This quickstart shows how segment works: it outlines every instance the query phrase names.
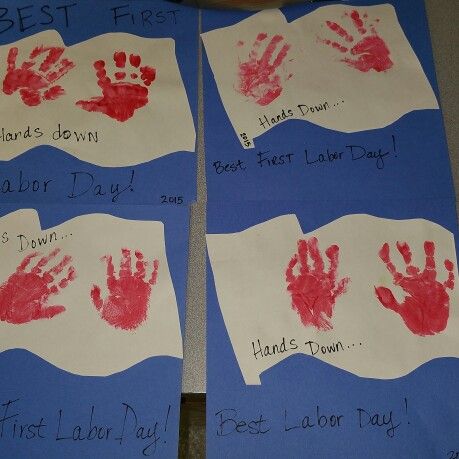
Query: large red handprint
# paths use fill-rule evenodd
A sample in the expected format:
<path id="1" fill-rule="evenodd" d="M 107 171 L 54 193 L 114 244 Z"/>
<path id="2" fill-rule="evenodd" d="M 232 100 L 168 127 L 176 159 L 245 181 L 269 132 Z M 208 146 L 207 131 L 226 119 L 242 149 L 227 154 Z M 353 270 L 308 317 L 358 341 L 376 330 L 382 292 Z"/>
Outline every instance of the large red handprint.
<path id="1" fill-rule="evenodd" d="M 89 100 L 81 100 L 75 103 L 85 110 L 91 112 L 99 112 L 119 121 L 123 122 L 131 118 L 136 110 L 145 106 L 148 102 L 149 87 L 156 77 L 156 71 L 154 68 L 147 66 L 140 67 L 141 61 L 141 57 L 133 54 L 129 54 L 129 62 L 133 69 L 129 75 L 131 79 L 135 81 L 140 77 L 143 83 L 135 83 L 126 81 L 127 75 L 125 70 L 127 58 L 125 51 L 114 52 L 114 60 L 116 67 L 121 69 L 114 74 L 115 78 L 119 82 L 113 83 L 107 75 L 105 67 L 105 62 L 101 60 L 95 62 L 94 65 L 98 79 L 98 85 L 102 90 L 102 96 L 94 97 Z"/>
<path id="2" fill-rule="evenodd" d="M 239 81 L 236 88 L 238 92 L 252 99 L 258 104 L 264 106 L 269 104 L 278 97 L 279 97 L 283 90 L 281 77 L 278 72 L 278 68 L 280 67 L 287 55 L 290 48 L 290 44 L 284 44 L 274 59 L 272 59 L 277 47 L 284 38 L 280 35 L 275 35 L 270 41 L 261 57 L 259 59 L 259 51 L 261 46 L 269 36 L 265 33 L 259 33 L 254 43 L 251 51 L 249 55 L 249 60 L 239 64 Z M 288 75 L 284 79 L 288 79 L 293 75 Z M 240 47 L 245 43 L 239 42 Z"/>
<path id="3" fill-rule="evenodd" d="M 31 106 L 35 106 L 40 105 L 43 100 L 54 100 L 65 94 L 64 89 L 59 85 L 54 85 L 54 83 L 65 75 L 70 70 L 74 67 L 74 63 L 66 58 L 60 58 L 64 52 L 64 47 L 46 47 L 42 45 L 33 49 L 29 56 L 30 60 L 23 62 L 20 67 L 16 67 L 16 62 L 18 55 L 18 48 L 14 47 L 9 50 L 7 61 L 7 72 L 3 82 L 3 92 L 9 96 L 18 90 L 24 104 Z M 36 59 L 46 54 L 46 56 L 37 69 L 38 63 Z"/>
<path id="4" fill-rule="evenodd" d="M 332 328 L 331 320 L 336 299 L 346 291 L 349 278 L 344 278 L 337 282 L 337 276 L 339 249 L 337 245 L 330 246 L 325 252 L 330 263 L 329 272 L 324 272 L 324 262 L 318 247 L 317 238 L 313 237 L 308 240 L 298 240 L 298 251 L 289 262 L 286 272 L 287 290 L 291 293 L 292 303 L 292 308 L 296 310 L 305 326 L 311 325 L 320 330 L 328 330 Z M 297 276 L 292 272 L 299 262 L 299 270 Z M 312 268 L 308 263 L 308 256 L 312 261 Z"/>
<path id="5" fill-rule="evenodd" d="M 390 52 L 388 46 L 378 34 L 374 25 L 370 25 L 369 29 L 364 22 L 369 17 L 365 13 L 362 20 L 358 11 L 354 10 L 350 13 L 345 13 L 346 16 L 350 18 L 357 32 L 361 38 L 358 42 L 354 44 L 354 36 L 347 32 L 342 26 L 335 22 L 331 21 L 326 21 L 327 27 L 341 37 L 345 43 L 341 43 L 328 39 L 318 39 L 323 43 L 336 49 L 347 56 L 342 59 L 346 64 L 362 72 L 367 72 L 373 69 L 378 72 L 387 71 L 394 65 L 390 57 Z"/>
<path id="6" fill-rule="evenodd" d="M 385 243 L 379 251 L 379 256 L 386 266 L 393 278 L 394 285 L 400 286 L 407 295 L 401 305 L 395 298 L 391 290 L 385 287 L 375 287 L 376 296 L 383 306 L 399 314 L 407 326 L 414 334 L 422 336 L 437 334 L 445 329 L 449 318 L 449 296 L 446 289 L 454 289 L 454 264 L 449 260 L 445 260 L 444 264 L 448 274 L 448 278 L 445 282 L 441 283 L 436 280 L 437 275 L 435 261 L 435 243 L 426 240 L 424 247 L 426 257 L 425 266 L 423 271 L 411 264 L 412 256 L 409 244 L 397 242 L 397 247 L 406 264 L 407 277 L 398 272 L 391 260 L 389 244 Z"/>
<path id="7" fill-rule="evenodd" d="M 111 254 L 101 258 L 107 262 L 107 284 L 109 295 L 104 301 L 101 297 L 101 291 L 99 286 L 94 285 L 91 291 L 91 297 L 95 306 L 99 311 L 103 319 L 112 326 L 126 330 L 132 330 L 137 328 L 146 320 L 147 316 L 148 303 L 151 295 L 151 287 L 156 284 L 159 264 L 158 260 L 153 260 L 153 270 L 149 281 L 145 280 L 147 264 L 142 253 L 135 250 L 136 264 L 136 272 L 132 272 L 131 250 L 127 249 L 122 249 L 122 259 L 120 265 L 119 277 L 115 278 L 115 271 Z"/>
<path id="8" fill-rule="evenodd" d="M 0 320 L 15 324 L 21 324 L 40 319 L 51 318 L 65 311 L 65 307 L 61 305 L 47 306 L 49 297 L 58 293 L 59 289 L 63 289 L 77 277 L 73 266 L 69 267 L 65 276 L 58 283 L 55 279 L 71 262 L 71 257 L 66 255 L 61 261 L 47 271 L 43 271 L 48 263 L 58 255 L 61 249 L 56 249 L 47 256 L 40 258 L 34 267 L 28 273 L 26 269 L 34 258 L 40 255 L 35 252 L 25 257 L 14 273 L 0 287 Z"/>

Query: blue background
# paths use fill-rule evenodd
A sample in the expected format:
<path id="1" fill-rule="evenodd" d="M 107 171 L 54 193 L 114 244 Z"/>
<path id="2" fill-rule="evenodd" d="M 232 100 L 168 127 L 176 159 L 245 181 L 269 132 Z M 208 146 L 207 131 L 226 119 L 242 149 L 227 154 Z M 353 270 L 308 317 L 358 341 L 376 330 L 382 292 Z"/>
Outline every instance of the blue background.
<path id="1" fill-rule="evenodd" d="M 441 110 L 426 110 L 409 113 L 393 124 L 383 129 L 348 134 L 326 129 L 304 121 L 292 120 L 281 123 L 255 139 L 255 148 L 248 150 L 243 149 L 223 107 L 206 55 L 204 62 L 205 132 L 208 200 L 280 200 L 327 199 L 394 198 L 453 197 L 454 193 Z M 398 19 L 426 74 L 438 98 L 438 92 L 427 21 L 422 0 L 402 0 L 389 2 L 396 7 Z M 304 166 L 304 149 L 315 155 L 328 149 L 342 151 L 346 145 L 362 145 L 370 149 L 392 147 L 392 135 L 396 138 L 397 154 L 386 157 L 384 170 L 377 169 L 374 160 L 351 161 L 346 153 L 346 159 L 329 164 Z M 251 14 L 244 12 L 220 12 L 208 10 L 203 12 L 203 30 L 207 31 L 235 24 Z M 256 162 L 258 152 L 269 151 L 273 154 L 295 153 L 298 166 L 259 167 Z M 339 3 L 323 1 L 289 7 L 282 10 L 289 22 L 322 6 Z M 213 164 L 217 160 L 224 164 L 236 162 L 240 158 L 248 169 L 244 172 L 216 174 Z M 385 2 L 379 0 L 358 0 L 351 2 L 345 1 L 346 5 L 373 5 Z"/>
<path id="2" fill-rule="evenodd" d="M 27 1 L 3 1 L 0 5 L 0 13 L 4 13 L 3 20 L 9 18 L 15 21 L 15 26 L 0 34 L 0 44 L 10 43 L 50 28 L 57 30 L 61 35 L 66 45 L 72 45 L 98 35 L 111 32 L 124 32 L 144 37 L 158 38 L 171 37 L 175 39 L 177 59 L 196 125 L 197 101 L 197 88 L 198 12 L 195 8 L 179 5 L 161 0 L 149 1 L 145 0 L 125 1 L 106 0 L 98 1 L 84 0 L 50 1 L 34 2 L 35 7 L 21 11 L 23 16 L 33 15 L 24 21 L 26 27 L 37 24 L 24 32 L 20 32 L 18 25 L 17 8 L 23 8 L 34 4 Z M 50 191 L 44 197 L 42 193 L 0 193 L 0 202 L 41 202 L 98 203 L 111 204 L 111 196 L 102 197 L 87 193 L 81 197 L 72 199 L 67 196 L 71 193 L 71 172 L 82 171 L 90 173 L 96 177 L 96 183 L 108 184 L 129 181 L 131 170 L 135 170 L 134 192 L 124 193 L 118 202 L 132 204 L 142 203 L 161 204 L 161 195 L 174 196 L 182 196 L 184 203 L 192 202 L 196 196 L 196 154 L 188 152 L 174 152 L 161 158 L 133 167 L 112 168 L 100 167 L 79 160 L 55 148 L 47 146 L 39 146 L 8 162 L 0 161 L 0 187 L 5 179 L 15 180 L 20 169 L 28 177 L 53 179 Z M 176 10 L 177 23 L 175 26 L 170 19 L 158 24 L 153 22 L 156 13 L 160 11 L 166 12 Z M 114 25 L 113 14 L 110 8 L 126 5 L 130 8 L 119 9 L 118 15 L 131 11 L 134 15 L 134 25 L 129 17 L 119 18 L 117 27 Z M 50 5 L 50 10 L 55 16 L 55 21 L 49 25 L 38 24 L 49 21 L 49 17 L 40 12 L 40 7 L 45 4 Z M 70 27 L 66 27 L 62 10 L 56 13 L 55 7 L 76 3 L 68 11 Z M 142 26 L 141 15 L 142 10 L 150 10 L 154 13 L 151 19 L 153 26 Z M 0 21 L 0 31 L 7 27 L 8 23 Z M 3 144 L 1 148 L 7 148 L 7 144 Z M 131 153 L 126 151 L 127 157 Z"/>
<path id="3" fill-rule="evenodd" d="M 95 406 L 95 424 L 114 426 L 114 437 L 120 435 L 124 414 L 123 402 L 134 407 L 140 423 L 153 428 L 155 420 L 159 422 L 157 432 L 160 437 L 154 457 L 170 458 L 177 456 L 178 432 L 181 388 L 182 360 L 171 357 L 156 357 L 148 359 L 124 371 L 108 377 L 86 377 L 70 374 L 51 365 L 28 351 L 15 349 L 0 354 L 0 405 L 10 400 L 21 399 L 10 408 L 9 414 L 20 413 L 19 423 L 37 423 L 41 416 L 45 418 L 47 426 L 44 430 L 47 439 L 18 440 L 11 437 L 12 424 L 5 424 L 5 430 L 0 440 L 0 456 L 10 458 L 84 458 L 100 457 L 114 458 L 143 457 L 142 451 L 149 442 L 137 440 L 133 434 L 121 445 L 114 440 L 104 441 L 55 441 L 59 409 L 63 410 L 63 425 L 66 431 L 60 433 L 71 434 L 75 425 L 80 423 L 87 431 L 91 407 Z M 182 332 L 184 328 L 188 247 L 189 209 L 185 207 L 119 206 L 78 205 L 72 206 L 45 205 L 36 207 L 43 229 L 55 226 L 76 216 L 94 213 L 104 213 L 131 220 L 161 220 L 165 226 L 166 252 L 179 309 Z M 4 205 L 0 207 L 0 216 L 16 210 L 18 206 Z M 171 409 L 165 432 L 165 422 L 169 404 Z M 4 407 L 0 406 L 0 418 L 4 415 Z M 82 300 L 89 305 L 89 297 Z"/>
<path id="4" fill-rule="evenodd" d="M 322 362 L 316 358 L 299 354 L 291 356 L 261 374 L 261 386 L 247 386 L 244 382 L 220 311 L 211 268 L 208 260 L 207 300 L 207 458 L 306 458 L 448 458 L 448 451 L 458 449 L 459 415 L 459 394 L 457 388 L 459 369 L 459 359 L 443 358 L 432 360 L 406 376 L 391 380 L 379 380 L 360 377 Z M 302 229 L 305 234 L 344 215 L 363 213 L 385 218 L 398 219 L 424 218 L 437 223 L 454 233 L 457 244 L 458 238 L 457 218 L 454 199 L 392 200 L 362 200 L 358 201 L 326 199 L 322 201 L 282 202 L 208 203 L 208 234 L 237 232 L 278 216 L 292 213 L 297 215 Z M 219 419 L 215 414 L 223 409 L 235 409 L 238 413 L 238 421 L 257 420 L 262 414 L 271 430 L 264 434 L 234 433 L 218 437 Z M 284 409 L 288 411 L 288 427 L 298 423 L 306 415 L 314 416 L 318 405 L 322 414 L 344 414 L 343 428 L 295 429 L 285 433 Z M 392 439 L 386 435 L 386 428 L 359 427 L 357 407 L 373 413 L 387 413 L 393 409 L 394 423 L 401 423 Z M 233 423 L 229 422 L 226 426 L 228 432 Z M 387 340 L 392 339 L 388 329 Z M 408 405 L 405 409 L 405 397 Z"/>

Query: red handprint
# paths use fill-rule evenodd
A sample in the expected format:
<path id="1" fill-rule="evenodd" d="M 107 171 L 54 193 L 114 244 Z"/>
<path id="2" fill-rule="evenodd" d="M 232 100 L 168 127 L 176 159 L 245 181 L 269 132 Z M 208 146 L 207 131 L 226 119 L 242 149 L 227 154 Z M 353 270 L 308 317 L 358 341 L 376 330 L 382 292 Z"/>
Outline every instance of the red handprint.
<path id="1" fill-rule="evenodd" d="M 437 334 L 445 329 L 449 316 L 449 296 L 446 290 L 454 288 L 454 264 L 449 260 L 445 260 L 444 265 L 448 272 L 448 278 L 443 284 L 436 280 L 437 273 L 435 263 L 435 243 L 426 240 L 424 247 L 426 257 L 425 266 L 423 271 L 411 264 L 412 254 L 409 245 L 405 242 L 397 242 L 397 247 L 405 262 L 407 277 L 397 271 L 390 258 L 389 244 L 385 243 L 379 251 L 379 256 L 386 266 L 393 278 L 394 285 L 400 286 L 408 295 L 400 305 L 397 301 L 391 290 L 385 287 L 375 287 L 375 292 L 378 299 L 384 307 L 392 310 L 402 317 L 406 325 L 414 334 L 422 336 Z"/>
<path id="2" fill-rule="evenodd" d="M 66 276 L 58 282 L 54 278 L 63 271 L 71 262 L 72 258 L 66 255 L 60 262 L 47 271 L 43 271 L 46 265 L 58 255 L 61 249 L 56 249 L 47 256 L 42 257 L 30 271 L 25 272 L 32 259 L 40 255 L 35 252 L 25 257 L 14 273 L 0 287 L 0 320 L 14 324 L 21 324 L 40 319 L 49 319 L 65 311 L 65 307 L 60 305 L 47 306 L 49 297 L 58 293 L 59 289 L 63 289 L 77 277 L 73 265 L 68 268 Z"/>
<path id="3" fill-rule="evenodd" d="M 9 50 L 7 61 L 7 72 L 3 82 L 3 92 L 9 96 L 18 90 L 24 104 L 31 106 L 35 106 L 40 105 L 43 100 L 54 100 L 65 94 L 64 89 L 59 85 L 54 85 L 54 83 L 65 75 L 70 70 L 74 67 L 74 63 L 66 58 L 60 59 L 65 49 L 62 47 L 46 47 L 42 45 L 33 49 L 29 56 L 29 60 L 24 62 L 20 67 L 16 67 L 16 62 L 18 55 L 18 48 L 14 47 Z M 38 62 L 35 60 L 46 53 L 46 56 L 37 69 Z"/>
<path id="4" fill-rule="evenodd" d="M 132 272 L 131 259 L 131 251 L 127 249 L 122 249 L 122 259 L 120 265 L 119 278 L 115 278 L 115 271 L 111 254 L 101 258 L 107 262 L 107 285 L 109 293 L 108 297 L 104 301 L 101 297 L 101 291 L 99 287 L 94 285 L 91 291 L 91 297 L 94 304 L 104 320 L 112 326 L 126 330 L 132 330 L 137 328 L 146 320 L 148 304 L 151 293 L 151 287 L 156 284 L 159 264 L 158 260 L 153 260 L 153 270 L 149 281 L 145 280 L 147 264 L 142 253 L 135 250 L 136 264 L 136 269 L 135 273 Z"/>
<path id="5" fill-rule="evenodd" d="M 341 26 L 335 22 L 330 21 L 326 21 L 327 27 L 344 39 L 345 44 L 327 39 L 318 39 L 323 43 L 336 49 L 343 54 L 347 53 L 347 57 L 342 59 L 346 64 L 363 72 L 367 72 L 373 69 L 378 72 L 389 70 L 393 65 L 388 47 L 382 38 L 378 35 L 374 25 L 370 25 L 369 32 L 364 20 L 369 17 L 365 13 L 362 20 L 358 11 L 354 10 L 350 13 L 345 13 L 351 20 L 356 30 L 361 37 L 360 41 L 354 44 L 354 37 L 350 34 Z"/>
<path id="6" fill-rule="evenodd" d="M 336 299 L 346 291 L 349 278 L 343 278 L 337 283 L 337 275 L 339 248 L 336 244 L 331 246 L 325 252 L 330 264 L 329 272 L 325 272 L 323 259 L 319 250 L 317 238 L 313 237 L 308 240 L 298 240 L 298 251 L 289 262 L 286 272 L 287 290 L 291 293 L 292 303 L 292 308 L 296 310 L 305 326 L 311 325 L 320 330 L 329 330 L 333 328 L 330 320 L 332 316 Z M 299 262 L 299 271 L 296 276 L 292 271 Z M 312 268 L 308 264 L 308 256 L 312 261 Z"/>
<path id="7" fill-rule="evenodd" d="M 249 98 L 253 99 L 257 104 L 264 106 L 269 104 L 281 95 L 283 90 L 281 77 L 277 72 L 282 63 L 286 57 L 290 48 L 290 44 L 284 44 L 273 61 L 273 55 L 278 45 L 284 38 L 280 35 L 275 35 L 270 41 L 261 57 L 259 59 L 259 51 L 261 46 L 268 37 L 267 33 L 259 33 L 254 43 L 251 51 L 249 55 L 249 60 L 239 64 L 239 79 L 237 91 Z M 242 46 L 244 42 L 239 42 L 237 46 Z M 285 79 L 288 79 L 293 75 L 289 74 Z"/>
<path id="8" fill-rule="evenodd" d="M 142 84 L 125 81 L 127 74 L 125 70 L 127 58 L 125 51 L 114 52 L 114 60 L 116 67 L 121 69 L 114 74 L 115 78 L 118 82 L 113 83 L 107 75 L 105 68 L 105 62 L 101 60 L 95 62 L 94 65 L 98 79 L 98 85 L 102 90 L 102 96 L 98 97 L 94 97 L 89 100 L 81 100 L 75 103 L 85 110 L 91 112 L 99 112 L 119 121 L 123 122 L 131 118 L 136 110 L 145 106 L 148 102 L 148 88 L 156 77 L 156 71 L 154 68 L 147 66 L 140 67 L 141 61 L 141 57 L 133 54 L 129 54 L 129 62 L 133 69 L 130 74 L 131 80 L 137 80 L 139 76 L 138 70 L 140 70 L 140 77 Z"/>

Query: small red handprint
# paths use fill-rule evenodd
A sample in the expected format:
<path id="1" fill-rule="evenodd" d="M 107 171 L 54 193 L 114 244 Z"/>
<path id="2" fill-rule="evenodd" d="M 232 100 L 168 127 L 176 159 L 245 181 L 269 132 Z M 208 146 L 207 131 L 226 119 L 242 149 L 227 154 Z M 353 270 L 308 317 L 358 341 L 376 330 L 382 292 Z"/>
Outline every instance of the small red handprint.
<path id="1" fill-rule="evenodd" d="M 131 79 L 135 81 L 140 77 L 143 83 L 137 83 L 126 81 L 127 75 L 125 68 L 126 68 L 127 57 L 125 51 L 119 51 L 114 53 L 114 61 L 116 66 L 119 70 L 114 75 L 117 82 L 113 83 L 107 75 L 105 67 L 105 62 L 101 60 L 95 62 L 94 65 L 98 79 L 98 85 L 102 90 L 102 96 L 94 97 L 89 100 L 81 100 L 75 103 L 85 110 L 91 112 L 100 112 L 118 121 L 123 122 L 131 118 L 136 110 L 145 106 L 148 102 L 149 87 L 156 78 L 156 70 L 148 66 L 141 66 L 141 57 L 134 54 L 129 54 L 129 62 L 133 69 L 129 75 Z"/>
<path id="2" fill-rule="evenodd" d="M 122 256 L 118 280 L 115 276 L 115 271 L 111 254 L 101 258 L 107 262 L 107 284 L 109 295 L 104 301 L 101 297 L 101 291 L 99 286 L 94 285 L 91 291 L 91 297 L 94 304 L 103 319 L 112 326 L 126 330 L 133 330 L 137 328 L 146 320 L 147 316 L 148 303 L 151 295 L 151 287 L 156 284 L 159 264 L 158 260 L 153 260 L 153 268 L 151 276 L 149 280 L 145 280 L 147 264 L 141 251 L 135 251 L 136 263 L 136 272 L 132 272 L 131 250 L 127 249 L 122 249 Z"/>
<path id="3" fill-rule="evenodd" d="M 286 272 L 287 290 L 291 293 L 292 303 L 292 308 L 296 310 L 305 326 L 313 326 L 320 330 L 329 330 L 333 328 L 330 320 L 332 316 L 336 299 L 346 291 L 350 278 L 344 278 L 337 282 L 337 276 L 339 249 L 337 245 L 329 246 L 325 253 L 330 263 L 329 271 L 325 273 L 324 262 L 318 247 L 318 239 L 313 237 L 308 240 L 298 240 L 298 251 L 289 262 Z M 299 262 L 299 269 L 296 275 L 292 272 Z M 308 256 L 312 262 L 312 268 L 308 263 Z"/>
<path id="4" fill-rule="evenodd" d="M 281 35 L 275 35 L 267 45 L 263 54 L 259 58 L 259 51 L 261 46 L 269 36 L 265 33 L 259 33 L 254 43 L 251 51 L 249 55 L 249 60 L 239 64 L 237 91 L 249 98 L 253 99 L 256 103 L 262 106 L 266 106 L 279 97 L 283 90 L 281 76 L 277 71 L 286 57 L 290 48 L 290 44 L 284 44 L 274 59 L 273 56 L 278 46 L 284 39 Z M 240 41 L 237 46 L 242 46 L 244 43 Z M 285 76 L 285 79 L 289 79 L 292 75 Z"/>
<path id="5" fill-rule="evenodd" d="M 342 26 L 335 22 L 331 21 L 326 21 L 327 27 L 341 37 L 345 43 L 341 43 L 328 39 L 318 39 L 323 43 L 332 47 L 342 53 L 348 55 L 340 61 L 362 72 L 367 72 L 373 69 L 377 72 L 381 72 L 389 70 L 394 65 L 390 57 L 390 52 L 388 46 L 378 34 L 374 25 L 367 26 L 365 22 L 369 16 L 365 13 L 362 20 L 358 11 L 354 10 L 350 13 L 345 13 L 345 16 L 350 18 L 357 32 L 361 38 L 358 42 L 354 44 L 354 36 L 347 32 Z"/>
<path id="6" fill-rule="evenodd" d="M 72 258 L 67 255 L 58 263 L 47 271 L 43 271 L 48 264 L 59 254 L 60 249 L 56 249 L 49 254 L 39 259 L 35 266 L 28 273 L 26 269 L 34 258 L 40 255 L 36 251 L 25 257 L 14 273 L 0 287 L 0 320 L 14 324 L 21 324 L 40 319 L 49 319 L 65 311 L 65 307 L 60 305 L 47 306 L 49 297 L 58 293 L 59 289 L 64 289 L 77 277 L 73 266 L 69 267 L 65 276 L 58 283 L 55 279 L 71 262 Z"/>
<path id="7" fill-rule="evenodd" d="M 60 58 L 64 52 L 64 47 L 46 47 L 42 45 L 33 49 L 29 56 L 29 60 L 22 63 L 21 67 L 16 67 L 16 63 L 19 51 L 17 47 L 13 47 L 9 51 L 7 59 L 7 72 L 3 82 L 3 92 L 9 96 L 18 90 L 24 104 L 31 106 L 35 106 L 40 105 L 43 100 L 54 100 L 65 94 L 64 89 L 59 85 L 53 84 L 62 77 L 75 66 L 73 62 L 66 58 Z M 46 54 L 46 56 L 38 67 L 37 58 L 41 57 Z"/>
<path id="8" fill-rule="evenodd" d="M 386 266 L 393 278 L 394 285 L 399 286 L 408 294 L 401 304 L 396 300 L 391 290 L 385 287 L 375 287 L 375 292 L 378 299 L 385 308 L 392 310 L 400 315 L 409 329 L 415 334 L 420 336 L 433 335 L 439 333 L 445 329 L 449 318 L 449 296 L 446 289 L 454 289 L 454 264 L 449 260 L 445 260 L 444 264 L 448 274 L 448 278 L 445 282 L 441 283 L 436 280 L 435 245 L 432 241 L 425 241 L 424 248 L 426 257 L 425 266 L 423 271 L 411 264 L 412 254 L 409 245 L 405 242 L 396 244 L 399 251 L 403 258 L 406 265 L 406 276 L 398 272 L 391 260 L 389 244 L 385 243 L 379 251 L 379 256 Z"/>

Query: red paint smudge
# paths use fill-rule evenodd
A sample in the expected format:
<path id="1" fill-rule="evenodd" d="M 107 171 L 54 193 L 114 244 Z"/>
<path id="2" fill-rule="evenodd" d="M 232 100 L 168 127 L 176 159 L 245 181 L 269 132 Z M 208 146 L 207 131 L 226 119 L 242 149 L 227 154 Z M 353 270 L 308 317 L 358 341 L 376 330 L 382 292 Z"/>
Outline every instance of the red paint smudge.
<path id="1" fill-rule="evenodd" d="M 64 52 L 64 48 L 60 47 L 47 47 L 41 45 L 34 48 L 29 55 L 29 61 L 25 61 L 17 68 L 17 59 L 19 51 L 17 47 L 13 47 L 9 51 L 7 59 L 7 72 L 3 81 L 3 92 L 7 95 L 11 95 L 18 91 L 24 104 L 30 106 L 36 106 L 41 104 L 45 100 L 54 100 L 65 94 L 64 89 L 58 85 L 53 84 L 61 78 L 69 71 L 75 67 L 74 63 L 67 59 L 61 57 Z M 44 60 L 39 64 L 36 59 L 43 56 L 45 55 Z"/>
<path id="2" fill-rule="evenodd" d="M 325 252 L 330 264 L 329 271 L 325 272 L 324 262 L 318 247 L 317 238 L 313 237 L 308 240 L 298 240 L 298 252 L 291 259 L 286 270 L 287 289 L 290 293 L 292 300 L 292 308 L 296 310 L 305 326 L 313 326 L 320 330 L 328 330 L 332 329 L 331 319 L 336 299 L 345 292 L 350 279 L 344 278 L 337 282 L 337 275 L 339 252 L 339 247 L 335 245 L 330 246 Z M 298 275 L 293 272 L 297 267 Z"/>
<path id="3" fill-rule="evenodd" d="M 362 72 L 367 72 L 371 70 L 378 72 L 383 72 L 389 70 L 394 65 L 390 57 L 390 51 L 386 43 L 377 33 L 376 29 L 372 26 L 369 33 L 364 21 L 368 18 L 368 14 L 363 14 L 363 20 L 358 11 L 354 10 L 350 13 L 345 13 L 345 15 L 351 18 L 354 27 L 363 38 L 350 49 L 342 44 L 328 39 L 319 39 L 319 41 L 338 50 L 342 53 L 349 53 L 348 57 L 343 58 L 342 62 Z M 330 21 L 326 21 L 326 25 L 333 31 L 347 42 L 351 42 L 354 40 L 353 36 L 337 23 Z"/>
<path id="4" fill-rule="evenodd" d="M 284 44 L 273 61 L 273 56 L 279 44 L 284 38 L 280 35 L 275 35 L 268 44 L 263 54 L 259 58 L 259 49 L 263 41 L 269 36 L 265 33 L 259 33 L 249 54 L 249 60 L 240 64 L 238 73 L 239 79 L 237 87 L 237 91 L 246 96 L 252 99 L 258 104 L 263 106 L 268 105 L 281 95 L 283 90 L 281 77 L 277 72 L 287 55 L 290 48 L 290 44 Z"/>
<path id="5" fill-rule="evenodd" d="M 148 102 L 148 88 L 156 77 L 156 71 L 154 68 L 147 66 L 140 67 L 140 76 L 143 84 L 124 81 L 126 74 L 124 70 L 127 61 L 127 57 L 125 51 L 119 51 L 114 54 L 115 65 L 124 71 L 116 72 L 114 75 L 118 82 L 113 83 L 106 73 L 105 62 L 101 60 L 95 62 L 94 66 L 98 80 L 98 85 L 102 90 L 102 96 L 94 97 L 89 100 L 81 100 L 75 103 L 86 111 L 102 113 L 118 121 L 122 122 L 126 121 L 132 117 L 137 109 L 144 107 Z M 129 57 L 129 62 L 135 69 L 139 68 L 141 61 L 141 57 L 132 53 Z M 139 74 L 132 72 L 131 75 L 132 79 L 137 79 Z"/>
<path id="6" fill-rule="evenodd" d="M 423 271 L 411 264 L 412 256 L 410 246 L 405 242 L 397 242 L 397 248 L 403 258 L 406 265 L 406 276 L 397 271 L 390 257 L 389 243 L 385 243 L 379 251 L 379 256 L 392 276 L 394 285 L 401 287 L 407 295 L 401 304 L 397 301 L 391 290 L 385 287 L 375 287 L 375 292 L 378 299 L 384 307 L 393 311 L 400 315 L 411 332 L 420 336 L 434 335 L 441 332 L 446 328 L 449 316 L 449 296 L 446 289 L 452 290 L 454 286 L 454 264 L 449 260 L 445 260 L 444 264 L 448 274 L 447 280 L 441 283 L 436 280 L 437 275 L 435 261 L 435 243 L 426 240 L 424 247 L 426 257 L 425 266 Z"/>
<path id="7" fill-rule="evenodd" d="M 108 296 L 104 301 L 101 297 L 101 290 L 99 286 L 95 285 L 92 287 L 91 294 L 92 301 L 103 319 L 115 328 L 120 328 L 124 330 L 133 330 L 139 327 L 147 318 L 148 303 L 150 298 L 152 286 L 156 284 L 159 264 L 158 260 L 153 260 L 153 270 L 149 281 L 145 280 L 147 264 L 141 251 L 135 251 L 136 263 L 136 271 L 132 273 L 132 264 L 131 251 L 128 249 L 122 249 L 122 259 L 120 265 L 119 275 L 116 279 L 115 272 L 111 254 L 103 257 L 107 264 L 107 280 Z"/>
<path id="8" fill-rule="evenodd" d="M 26 256 L 13 274 L 0 287 L 0 320 L 14 324 L 22 324 L 41 319 L 49 319 L 65 311 L 65 307 L 61 305 L 48 306 L 47 304 L 50 296 L 58 294 L 60 289 L 66 288 L 77 276 L 73 266 L 68 267 L 66 275 L 59 281 L 55 279 L 72 261 L 71 256 L 64 256 L 62 260 L 47 271 L 43 271 L 48 264 L 55 259 L 61 249 L 56 249 L 49 254 L 40 258 L 33 268 L 26 271 L 33 259 L 40 255 L 36 251 Z"/>

